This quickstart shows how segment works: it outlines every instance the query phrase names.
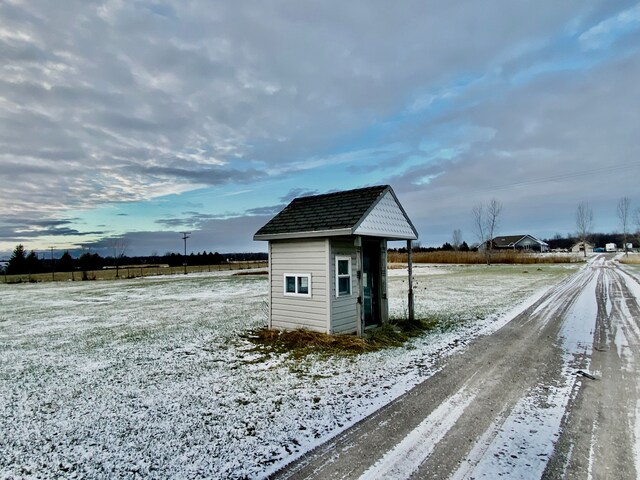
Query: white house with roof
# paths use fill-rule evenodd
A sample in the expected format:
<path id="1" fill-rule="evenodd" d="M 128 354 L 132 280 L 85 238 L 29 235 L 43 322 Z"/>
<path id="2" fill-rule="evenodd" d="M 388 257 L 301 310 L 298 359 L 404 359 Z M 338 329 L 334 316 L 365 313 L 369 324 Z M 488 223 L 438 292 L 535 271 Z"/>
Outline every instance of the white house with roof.
<path id="1" fill-rule="evenodd" d="M 417 232 L 390 186 L 383 185 L 333 193 L 296 198 L 270 221 L 256 232 L 253 239 L 269 241 L 269 327 L 273 329 L 290 330 L 303 328 L 324 333 L 354 333 L 360 335 L 368 328 L 388 321 L 387 254 L 387 241 L 392 240 L 405 240 L 409 243 L 418 238 Z"/>
<path id="2" fill-rule="evenodd" d="M 526 234 L 522 235 L 497 236 L 492 241 L 493 248 L 500 249 L 506 249 L 530 251 L 534 251 L 545 252 L 549 251 L 549 245 L 545 242 L 534 237 L 534 236 Z"/>

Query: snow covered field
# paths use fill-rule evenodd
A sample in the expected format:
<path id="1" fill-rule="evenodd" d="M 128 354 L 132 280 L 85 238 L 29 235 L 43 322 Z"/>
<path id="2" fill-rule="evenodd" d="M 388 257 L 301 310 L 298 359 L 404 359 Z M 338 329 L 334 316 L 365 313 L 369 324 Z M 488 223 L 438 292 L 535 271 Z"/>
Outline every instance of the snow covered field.
<path id="1" fill-rule="evenodd" d="M 456 327 L 422 336 L 403 347 L 356 356 L 292 359 L 285 354 L 258 355 L 240 334 L 267 321 L 262 309 L 268 281 L 265 276 L 232 276 L 228 273 L 149 278 L 121 281 L 0 286 L 0 477 L 72 477 L 198 477 L 253 478 L 263 476 L 348 427 L 434 373 L 435 360 L 460 349 L 471 337 L 495 331 L 510 315 L 502 315 L 576 270 L 575 265 L 511 266 L 418 266 L 416 270 L 416 316 L 437 315 Z M 405 312 L 406 270 L 390 271 L 390 306 L 394 317 Z"/>

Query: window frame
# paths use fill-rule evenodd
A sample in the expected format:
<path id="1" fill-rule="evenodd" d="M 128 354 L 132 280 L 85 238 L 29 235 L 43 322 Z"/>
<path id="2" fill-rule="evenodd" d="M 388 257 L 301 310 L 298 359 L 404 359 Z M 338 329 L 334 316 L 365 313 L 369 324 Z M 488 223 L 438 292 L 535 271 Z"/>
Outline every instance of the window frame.
<path id="1" fill-rule="evenodd" d="M 336 298 L 349 297 L 353 295 L 352 270 L 352 257 L 349 255 L 335 255 L 335 294 Z M 345 278 L 349 278 L 349 292 L 340 294 L 340 280 Z M 339 274 L 339 261 L 348 261 L 348 274 Z"/>
<path id="2" fill-rule="evenodd" d="M 283 293 L 285 296 L 302 297 L 308 298 L 312 296 L 312 278 L 311 273 L 283 273 Z M 299 293 L 300 281 L 301 278 L 306 278 L 308 286 L 308 293 Z M 295 278 L 294 283 L 295 292 L 287 292 L 287 278 L 289 277 Z"/>

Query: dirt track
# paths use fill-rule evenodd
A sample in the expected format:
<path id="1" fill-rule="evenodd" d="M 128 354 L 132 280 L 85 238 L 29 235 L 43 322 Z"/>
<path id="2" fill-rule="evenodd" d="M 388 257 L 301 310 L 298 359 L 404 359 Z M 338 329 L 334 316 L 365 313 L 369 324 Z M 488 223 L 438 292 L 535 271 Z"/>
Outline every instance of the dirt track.
<path id="1" fill-rule="evenodd" d="M 637 280 L 603 255 L 564 282 L 493 335 L 476 339 L 463 353 L 443 361 L 439 372 L 403 396 L 278 473 L 274 478 L 449 478 L 462 479 L 485 478 L 638 478 L 640 427 L 636 421 L 640 408 L 638 391 L 640 348 L 640 285 Z M 594 374 L 594 380 L 577 373 Z"/>

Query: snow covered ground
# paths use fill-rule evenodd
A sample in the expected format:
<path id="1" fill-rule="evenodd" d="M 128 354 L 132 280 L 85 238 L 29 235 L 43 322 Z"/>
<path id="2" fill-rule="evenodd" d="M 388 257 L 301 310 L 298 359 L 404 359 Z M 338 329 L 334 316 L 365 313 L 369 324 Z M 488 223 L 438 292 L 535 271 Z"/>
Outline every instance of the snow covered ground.
<path id="1" fill-rule="evenodd" d="M 231 276 L 228 272 L 119 281 L 0 286 L 0 477 L 111 477 L 115 476 L 256 478 L 265 475 L 343 430 L 434 373 L 435 359 L 461 349 L 470 338 L 495 331 L 520 308 L 579 267 L 558 265 L 528 266 L 416 266 L 416 315 L 436 315 L 454 327 L 420 337 L 402 347 L 356 356 L 315 357 L 295 360 L 285 354 L 257 355 L 241 334 L 267 321 L 262 309 L 268 284 L 265 276 Z M 405 314 L 406 270 L 390 271 L 390 305 L 392 317 Z"/>

